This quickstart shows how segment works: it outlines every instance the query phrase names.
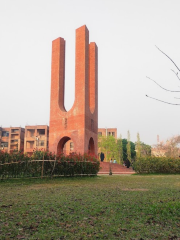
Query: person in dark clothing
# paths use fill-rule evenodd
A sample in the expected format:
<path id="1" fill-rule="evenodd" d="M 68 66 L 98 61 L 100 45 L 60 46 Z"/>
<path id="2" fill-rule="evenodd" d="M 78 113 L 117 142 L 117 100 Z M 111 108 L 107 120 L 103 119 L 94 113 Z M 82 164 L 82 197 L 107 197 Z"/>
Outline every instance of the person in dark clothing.
<path id="1" fill-rule="evenodd" d="M 104 153 L 102 151 L 100 155 L 101 162 L 103 162 L 104 158 Z"/>
<path id="2" fill-rule="evenodd" d="M 129 168 L 130 166 L 130 162 L 128 158 L 126 161 L 126 167 Z"/>

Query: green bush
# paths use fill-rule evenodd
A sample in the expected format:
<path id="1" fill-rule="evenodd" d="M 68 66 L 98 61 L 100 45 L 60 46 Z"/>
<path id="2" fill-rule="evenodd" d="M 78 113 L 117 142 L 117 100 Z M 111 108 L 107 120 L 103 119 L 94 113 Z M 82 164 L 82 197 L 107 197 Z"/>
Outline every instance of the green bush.
<path id="1" fill-rule="evenodd" d="M 11 153 L 11 154 L 1 151 L 0 152 L 0 179 L 8 178 L 25 177 L 57 176 L 66 176 L 83 175 L 81 174 L 88 175 L 96 175 L 100 168 L 100 163 L 95 156 L 86 154 L 83 155 L 74 153 L 67 156 L 65 156 L 62 154 L 56 155 L 50 152 L 46 151 L 37 151 L 37 150 L 33 152 L 32 158 L 20 152 L 18 153 Z"/>
<path id="2" fill-rule="evenodd" d="M 154 157 L 150 156 L 152 157 L 142 157 L 135 161 L 133 165 L 134 169 L 137 173 L 176 173 L 180 173 L 180 159 L 178 158 L 159 157 Z"/>

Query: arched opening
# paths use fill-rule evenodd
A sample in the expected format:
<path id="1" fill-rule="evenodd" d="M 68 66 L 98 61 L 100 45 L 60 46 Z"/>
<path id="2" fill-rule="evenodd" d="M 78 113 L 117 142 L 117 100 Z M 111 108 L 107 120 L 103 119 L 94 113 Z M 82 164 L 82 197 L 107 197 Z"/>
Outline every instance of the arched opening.
<path id="1" fill-rule="evenodd" d="M 93 138 L 91 137 L 89 141 L 89 143 L 88 147 L 89 153 L 94 154 L 95 153 L 95 149 L 94 142 Z"/>
<path id="2" fill-rule="evenodd" d="M 59 142 L 57 148 L 57 154 L 63 153 L 64 155 L 68 155 L 74 151 L 74 145 L 73 141 L 68 137 L 66 136 L 62 138 Z"/>
<path id="3" fill-rule="evenodd" d="M 63 150 L 63 152 L 65 155 L 69 155 L 69 154 L 74 152 L 74 143 L 71 139 L 69 140 L 65 143 Z"/>

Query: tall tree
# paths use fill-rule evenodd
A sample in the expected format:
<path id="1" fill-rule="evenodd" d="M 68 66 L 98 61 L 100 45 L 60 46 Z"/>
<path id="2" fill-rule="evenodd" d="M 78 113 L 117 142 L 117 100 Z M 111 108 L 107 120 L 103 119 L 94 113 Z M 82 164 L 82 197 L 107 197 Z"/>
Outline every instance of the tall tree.
<path id="1" fill-rule="evenodd" d="M 118 148 L 119 152 L 119 164 L 122 163 L 123 163 L 123 148 L 122 135 L 120 135 L 120 137 L 117 141 Z"/>
<path id="2" fill-rule="evenodd" d="M 127 159 L 127 143 L 128 143 L 127 139 L 122 139 L 123 149 L 123 161 L 126 161 Z M 134 159 L 136 155 L 135 146 L 135 144 L 134 143 L 130 141 L 131 149 L 131 159 Z"/>
<path id="3" fill-rule="evenodd" d="M 130 137 L 130 133 L 128 130 L 127 137 L 127 157 L 131 163 L 131 148 Z"/>
<path id="4" fill-rule="evenodd" d="M 143 157 L 147 156 L 151 156 L 151 146 L 146 144 L 142 142 L 141 143 L 141 156 L 145 156 Z"/>
<path id="5" fill-rule="evenodd" d="M 98 140 L 99 146 L 97 147 L 99 147 L 101 152 L 104 152 L 106 161 L 110 161 L 112 159 L 118 159 L 118 148 L 116 139 L 112 136 L 100 136 Z"/>
<path id="6" fill-rule="evenodd" d="M 137 137 L 136 148 L 136 157 L 138 160 L 141 156 L 141 146 L 140 137 L 139 133 L 137 133 Z"/>

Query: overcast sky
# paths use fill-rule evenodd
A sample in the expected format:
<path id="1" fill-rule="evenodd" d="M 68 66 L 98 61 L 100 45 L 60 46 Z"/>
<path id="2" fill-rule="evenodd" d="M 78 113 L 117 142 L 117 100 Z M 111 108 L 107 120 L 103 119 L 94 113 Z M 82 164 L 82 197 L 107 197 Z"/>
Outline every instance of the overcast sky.
<path id="1" fill-rule="evenodd" d="M 147 75 L 166 88 L 173 90 L 180 90 L 180 82 L 171 70 L 176 68 L 164 55 L 157 50 L 156 45 L 166 53 L 180 66 L 180 35 L 179 31 L 180 21 L 180 0 L 174 0 L 0 0 L 0 125 L 1 127 L 49 124 L 50 100 L 51 53 L 52 40 L 62 36 L 66 41 L 66 77 L 65 106 L 67 110 L 71 108 L 74 100 L 75 52 L 75 29 L 85 24 L 90 31 L 90 41 L 96 42 L 98 46 L 99 62 L 98 76 L 99 84 L 99 128 L 107 128 L 116 127 L 123 138 L 127 138 L 127 131 L 130 131 L 132 141 L 136 141 L 137 132 L 139 132 L 141 140 L 148 144 L 156 144 L 158 133 L 161 141 L 180 133 L 180 106 L 174 106 L 161 103 L 146 97 L 146 95 L 170 102 L 180 104 L 180 100 L 173 97 L 180 97 L 180 93 L 168 93 L 146 78 Z"/>

